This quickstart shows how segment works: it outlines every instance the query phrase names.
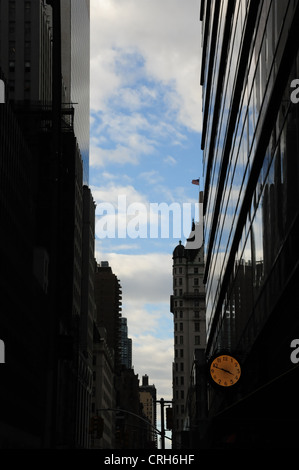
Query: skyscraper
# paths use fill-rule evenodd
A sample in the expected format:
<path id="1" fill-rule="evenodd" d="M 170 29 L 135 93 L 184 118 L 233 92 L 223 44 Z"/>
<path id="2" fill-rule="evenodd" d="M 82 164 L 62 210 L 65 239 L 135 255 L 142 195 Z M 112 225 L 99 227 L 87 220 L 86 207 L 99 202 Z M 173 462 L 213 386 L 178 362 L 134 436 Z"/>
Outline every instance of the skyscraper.
<path id="1" fill-rule="evenodd" d="M 298 337 L 298 264 L 299 256 L 297 240 L 299 215 L 299 168 L 298 151 L 299 107 L 292 99 L 293 81 L 299 77 L 298 61 L 299 41 L 298 33 L 299 1 L 229 1 L 209 2 L 201 0 L 200 17 L 202 24 L 202 57 L 201 80 L 203 96 L 203 120 L 202 143 L 205 183 L 204 190 L 204 222 L 206 303 L 207 309 L 207 358 L 211 358 L 223 350 L 239 359 L 241 366 L 240 382 L 234 387 L 215 388 L 211 379 L 209 390 L 209 415 L 212 421 L 211 446 L 286 447 L 294 445 L 294 429 L 298 428 L 299 408 L 295 393 L 296 369 L 290 358 L 292 340 Z"/>
<path id="2" fill-rule="evenodd" d="M 28 0 L 24 1 L 2 0 L 0 7 L 0 19 L 1 23 L 0 36 L 0 64 L 8 83 L 10 101 L 21 102 L 26 102 L 36 106 L 50 107 L 52 98 L 52 14 L 51 1 L 43 0 Z M 64 0 L 61 4 L 61 59 L 62 81 L 61 104 L 66 119 L 70 108 L 74 108 L 74 129 L 83 162 L 83 183 L 88 185 L 89 175 L 89 98 L 90 67 L 89 63 L 90 51 L 90 0 Z"/>
<path id="3" fill-rule="evenodd" d="M 128 335 L 127 318 L 122 317 L 121 320 L 121 364 L 128 368 L 132 368 L 132 339 L 128 337 Z"/>
<path id="4" fill-rule="evenodd" d="M 62 38 L 62 65 L 63 87 L 64 98 L 66 107 L 70 104 L 74 107 L 74 130 L 79 145 L 83 163 L 83 183 L 88 186 L 89 178 L 89 133 L 90 81 L 90 0 L 64 0 L 61 2 Z"/>
<path id="5" fill-rule="evenodd" d="M 88 135 L 86 124 L 89 119 L 88 104 L 89 72 L 81 68 L 79 57 L 85 50 L 84 63 L 89 60 L 89 2 L 69 3 L 70 15 L 63 16 L 60 6 L 68 4 L 56 0 L 6 1 L 0 2 L 1 39 L 0 60 L 1 76 L 6 84 L 7 101 L 1 111 L 1 129 L 0 138 L 1 154 L 0 179 L 8 182 L 0 187 L 1 234 L 4 244 L 1 251 L 7 253 L 5 264 L 7 270 L 5 289 L 8 295 L 10 307 L 0 318 L 1 326 L 5 332 L 8 363 L 7 374 L 10 378 L 2 388 L 3 406 L 12 411 L 6 416 L 2 415 L 0 446 L 18 447 L 85 448 L 89 445 L 88 426 L 92 381 L 92 326 L 94 311 L 93 293 L 94 247 L 94 204 L 83 181 L 88 179 L 88 174 L 83 175 L 88 159 L 87 147 Z M 10 223 L 3 224 L 4 220 L 16 221 L 24 217 L 23 228 Z M 12 391 L 17 389 L 20 381 L 24 391 L 16 400 Z M 21 249 L 9 250 L 12 240 Z M 84 99 L 78 91 L 79 84 L 84 88 Z M 67 29 L 70 35 L 61 40 Z M 83 28 L 78 27 L 78 14 Z M 15 400 L 15 407 L 10 406 L 10 400 Z M 70 66 L 69 74 L 65 67 L 66 62 Z M 19 276 L 20 264 L 24 279 Z M 6 171 L 14 167 L 13 174 Z M 77 97 L 77 103 L 70 103 Z M 75 37 L 74 22 L 77 29 Z M 84 14 L 81 8 L 84 3 Z"/>

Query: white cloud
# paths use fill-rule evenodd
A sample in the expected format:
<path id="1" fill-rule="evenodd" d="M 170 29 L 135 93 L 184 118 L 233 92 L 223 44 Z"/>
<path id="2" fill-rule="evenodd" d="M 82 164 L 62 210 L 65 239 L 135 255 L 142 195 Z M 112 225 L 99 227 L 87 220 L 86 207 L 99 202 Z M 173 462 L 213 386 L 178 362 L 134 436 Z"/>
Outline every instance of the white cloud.
<path id="1" fill-rule="evenodd" d="M 200 29 L 198 0 L 91 0 L 91 138 L 90 167 L 98 179 L 91 189 L 96 203 L 109 202 L 117 209 L 118 195 L 126 195 L 128 205 L 140 202 L 148 212 L 149 202 L 185 203 L 189 200 L 184 182 L 170 186 L 162 181 L 160 169 L 155 166 L 163 162 L 171 179 L 181 151 L 188 147 L 187 130 L 201 131 L 201 94 L 199 82 L 200 68 Z M 173 355 L 173 331 L 172 316 L 169 310 L 169 299 L 172 289 L 172 267 L 171 238 L 162 254 L 153 249 L 160 239 L 147 243 L 147 253 L 141 254 L 142 240 L 102 240 L 96 239 L 96 255 L 98 262 L 107 260 L 121 282 L 123 293 L 123 316 L 128 318 L 129 335 L 133 340 L 133 365 L 140 378 L 145 374 L 149 375 L 151 383 L 155 383 L 159 395 L 170 399 Z M 132 167 L 132 181 L 128 175 L 121 176 L 121 168 L 127 164 L 135 166 L 142 162 L 142 157 L 146 157 L 146 166 L 141 169 Z M 140 191 L 134 187 L 134 178 L 139 174 L 138 185 L 144 184 Z M 150 185 L 152 191 L 146 197 L 141 191 L 149 190 Z M 189 166 L 187 154 L 183 161 Z M 145 186 L 144 181 L 152 184 Z M 112 173 L 115 167 L 117 174 Z"/>
<path id="2" fill-rule="evenodd" d="M 172 266 L 172 257 L 168 254 L 155 253 L 136 255 L 113 253 L 106 253 L 101 256 L 98 252 L 97 261 L 107 261 L 120 281 L 123 297 L 122 316 L 128 319 L 128 335 L 132 340 L 132 360 L 134 369 L 141 379 L 142 375 L 148 374 L 151 383 L 155 384 L 158 394 L 166 399 L 170 399 L 172 390 L 170 386 L 172 373 L 173 351 L 173 321 L 169 306 L 169 302 L 172 286 L 171 270 Z"/>
<path id="3" fill-rule="evenodd" d="M 156 386 L 158 396 L 167 399 L 172 399 L 172 391 L 169 385 L 171 382 L 172 375 L 173 349 L 173 339 L 160 339 L 152 335 L 141 335 L 135 338 L 132 338 L 133 360 L 134 368 L 139 375 L 139 378 L 146 374 L 149 376 L 149 383 Z M 165 366 L 167 363 L 168 367 Z"/>
<path id="4" fill-rule="evenodd" d="M 201 116 L 199 76 L 200 72 L 200 29 L 198 0 L 190 0 L 182 5 L 182 0 L 137 0 L 91 0 L 92 13 L 91 20 L 91 49 L 92 53 L 91 68 L 91 81 L 92 109 L 104 109 L 109 98 L 130 81 L 135 72 L 140 73 L 140 68 L 130 69 L 129 75 L 120 76 L 117 72 L 117 67 L 124 66 L 120 59 L 128 58 L 128 54 L 139 54 L 144 61 L 143 67 L 146 74 L 156 80 L 172 86 L 173 92 L 167 97 L 171 107 L 177 108 L 179 104 L 179 118 L 182 123 L 197 131 L 201 129 Z M 132 94 L 125 99 L 130 98 L 133 105 L 140 96 Z"/>
<path id="5" fill-rule="evenodd" d="M 164 162 L 167 164 L 168 164 L 172 166 L 176 165 L 177 163 L 176 159 L 170 155 L 168 155 L 168 156 L 164 158 Z"/>
<path id="6" fill-rule="evenodd" d="M 151 303 L 154 304 L 162 302 L 169 302 L 169 297 L 172 285 L 172 258 L 171 254 L 154 253 L 144 254 L 132 254 L 106 253 L 105 258 L 109 263 L 113 270 L 121 281 L 126 302 L 133 302 L 141 304 Z M 139 318 L 139 327 L 142 328 L 141 318 Z"/>

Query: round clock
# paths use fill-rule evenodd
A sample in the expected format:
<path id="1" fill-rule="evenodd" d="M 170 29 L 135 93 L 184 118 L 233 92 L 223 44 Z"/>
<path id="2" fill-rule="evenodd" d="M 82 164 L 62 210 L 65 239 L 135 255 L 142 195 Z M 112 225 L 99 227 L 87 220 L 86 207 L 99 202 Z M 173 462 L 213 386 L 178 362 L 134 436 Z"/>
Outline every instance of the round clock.
<path id="1" fill-rule="evenodd" d="M 239 381 L 241 374 L 241 368 L 240 364 L 236 358 L 228 354 L 222 354 L 224 353 L 214 356 L 210 363 L 209 369 L 210 377 L 214 383 L 221 387 L 230 387 L 234 385 Z"/>

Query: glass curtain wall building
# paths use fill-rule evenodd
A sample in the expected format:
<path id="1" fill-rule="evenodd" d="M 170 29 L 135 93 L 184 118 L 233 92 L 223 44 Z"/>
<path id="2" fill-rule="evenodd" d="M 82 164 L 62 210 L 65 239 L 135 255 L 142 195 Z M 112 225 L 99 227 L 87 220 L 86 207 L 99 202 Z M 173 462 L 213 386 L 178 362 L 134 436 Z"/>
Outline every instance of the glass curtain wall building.
<path id="1" fill-rule="evenodd" d="M 1 0 L 0 5 L 0 64 L 8 82 L 10 99 L 17 103 L 22 103 L 26 102 L 36 106 L 50 106 L 52 97 L 52 9 L 49 2 L 45 0 L 28 0 L 24 1 L 8 0 Z M 66 110 L 72 107 L 74 108 L 74 129 L 83 162 L 83 182 L 88 185 L 89 177 L 89 118 L 90 96 L 90 0 L 65 0 L 61 2 L 62 74 L 63 85 L 62 90 L 62 108 Z"/>
<path id="2" fill-rule="evenodd" d="M 79 145 L 83 163 L 83 183 L 88 185 L 89 179 L 89 133 L 90 85 L 90 0 L 64 0 L 61 4 L 61 10 L 62 52 L 62 73 L 64 85 L 63 89 L 66 106 L 70 104 L 74 107 L 74 131 Z"/>
<path id="3" fill-rule="evenodd" d="M 216 424 L 220 412 L 227 404 L 235 405 L 221 415 L 223 420 L 227 419 L 233 429 L 224 431 L 215 425 L 219 434 L 213 440 L 224 439 L 224 432 L 233 432 L 235 444 L 245 442 L 264 446 L 287 445 L 294 438 L 289 428 L 298 421 L 299 411 L 293 391 L 296 365 L 290 359 L 292 339 L 298 337 L 298 285 L 299 279 L 298 266 L 299 254 L 297 238 L 299 231 L 299 107 L 296 103 L 294 85 L 299 77 L 299 38 L 298 34 L 299 14 L 299 1 L 241 0 L 202 1 L 200 11 L 202 26 L 202 60 L 201 79 L 203 102 L 203 120 L 202 143 L 205 185 L 204 190 L 204 221 L 207 342 L 207 358 L 212 357 L 217 351 L 226 350 L 238 355 L 242 365 L 242 379 L 236 390 L 229 395 L 209 389 L 209 412 Z M 289 423 L 287 432 L 282 436 L 282 425 Z"/>

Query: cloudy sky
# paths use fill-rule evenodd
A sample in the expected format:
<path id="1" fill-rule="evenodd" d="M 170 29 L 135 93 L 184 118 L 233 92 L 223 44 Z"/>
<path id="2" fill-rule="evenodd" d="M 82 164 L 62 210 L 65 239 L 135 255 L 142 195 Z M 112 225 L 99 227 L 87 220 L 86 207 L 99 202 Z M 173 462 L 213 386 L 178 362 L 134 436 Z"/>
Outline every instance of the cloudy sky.
<path id="1" fill-rule="evenodd" d="M 199 83 L 201 48 L 201 37 L 199 17 L 200 0 L 91 0 L 91 119 L 90 186 L 97 204 L 96 217 L 96 256 L 98 262 L 108 261 L 121 283 L 123 294 L 123 316 L 128 319 L 129 336 L 133 341 L 133 366 L 140 379 L 146 374 L 157 389 L 158 398 L 172 399 L 173 322 L 169 307 L 169 297 L 172 292 L 172 251 L 181 239 L 185 241 L 193 216 L 197 217 L 196 206 L 199 191 L 202 187 L 202 174 L 200 143 L 201 119 L 201 91 Z M 157 204 L 160 208 L 164 205 L 159 218 L 154 217 Z M 192 179 L 201 178 L 201 187 L 191 184 Z"/>

